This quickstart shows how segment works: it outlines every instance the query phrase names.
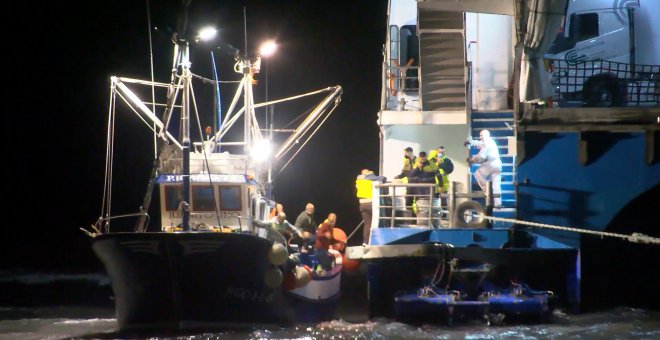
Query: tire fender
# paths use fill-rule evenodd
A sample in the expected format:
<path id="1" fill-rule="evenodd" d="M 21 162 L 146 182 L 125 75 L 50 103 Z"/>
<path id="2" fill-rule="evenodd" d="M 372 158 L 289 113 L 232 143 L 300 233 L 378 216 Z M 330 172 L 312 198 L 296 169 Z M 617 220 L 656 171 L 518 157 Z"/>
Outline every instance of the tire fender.
<path id="1" fill-rule="evenodd" d="M 467 215 L 471 213 L 478 214 L 485 214 L 485 209 L 479 202 L 475 201 L 466 201 L 459 204 L 454 211 L 453 222 L 454 227 L 461 228 L 484 228 L 488 226 L 488 220 L 481 217 L 476 217 L 472 218 Z"/>

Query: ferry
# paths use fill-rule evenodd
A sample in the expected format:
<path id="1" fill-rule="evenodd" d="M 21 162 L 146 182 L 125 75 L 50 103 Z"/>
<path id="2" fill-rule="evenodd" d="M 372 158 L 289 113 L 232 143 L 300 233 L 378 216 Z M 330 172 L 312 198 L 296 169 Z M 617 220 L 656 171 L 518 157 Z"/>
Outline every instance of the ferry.
<path id="1" fill-rule="evenodd" d="M 600 29 L 575 20 L 576 15 L 587 13 L 586 7 L 571 15 L 569 4 L 578 1 L 389 0 L 382 67 L 381 102 L 377 122 L 380 132 L 380 174 L 392 180 L 401 173 L 404 150 L 410 147 L 416 153 L 434 151 L 441 145 L 454 166 L 444 190 L 437 190 L 438 185 L 397 180 L 373 184 L 371 234 L 362 246 L 347 247 L 348 259 L 366 262 L 369 317 L 391 317 L 404 321 L 440 320 L 451 323 L 466 319 L 481 319 L 488 323 L 517 319 L 544 320 L 559 306 L 569 311 L 580 311 L 583 291 L 582 243 L 593 236 L 652 246 L 660 244 L 655 226 L 660 225 L 657 213 L 646 216 L 640 233 L 637 222 L 627 226 L 625 221 L 657 204 L 660 180 L 657 143 L 660 124 L 660 52 L 652 56 L 646 65 L 628 63 L 613 84 L 628 84 L 621 89 L 601 85 L 596 94 L 595 79 L 615 76 L 614 70 L 603 69 L 605 62 L 590 63 L 591 72 L 585 76 L 585 59 L 561 63 L 563 70 L 552 69 L 553 61 L 544 58 L 556 37 L 571 41 L 574 46 L 589 43 L 579 32 L 585 30 L 597 33 Z M 496 143 L 502 164 L 501 182 L 479 186 L 474 176 L 481 165 L 472 161 L 479 150 L 469 147 L 486 131 Z M 617 25 L 627 25 L 628 18 L 657 10 L 657 4 L 647 1 L 613 2 L 592 4 L 594 16 L 618 15 Z M 574 100 L 576 79 L 559 81 L 571 75 L 584 83 L 584 99 L 578 103 L 566 100 L 569 86 Z M 644 85 L 647 96 L 629 94 L 624 101 L 615 91 L 634 91 Z M 637 46 L 652 45 L 657 36 L 636 35 Z M 597 63 L 599 75 L 586 82 Z"/>

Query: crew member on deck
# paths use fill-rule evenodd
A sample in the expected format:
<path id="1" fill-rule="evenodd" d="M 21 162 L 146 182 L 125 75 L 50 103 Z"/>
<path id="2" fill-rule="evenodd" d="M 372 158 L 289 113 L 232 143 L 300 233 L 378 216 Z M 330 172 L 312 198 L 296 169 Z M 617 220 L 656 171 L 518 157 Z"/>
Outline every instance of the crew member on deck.
<path id="1" fill-rule="evenodd" d="M 287 246 L 295 233 L 299 237 L 297 238 L 302 238 L 302 232 L 297 228 L 289 223 L 286 219 L 286 215 L 284 212 L 280 212 L 272 223 L 272 228 L 284 236 L 286 240 Z"/>
<path id="2" fill-rule="evenodd" d="M 378 176 L 374 174 L 374 172 L 368 169 L 363 169 L 356 179 L 356 188 L 357 190 L 356 195 L 359 200 L 359 209 L 364 223 L 363 230 L 363 244 L 369 244 L 370 232 L 371 228 L 372 212 L 373 181 L 384 183 L 387 179 L 383 176 Z"/>
<path id="3" fill-rule="evenodd" d="M 501 195 L 501 178 L 502 164 L 499 153 L 499 148 L 491 136 L 488 130 L 482 130 L 480 133 L 480 139 L 477 141 L 471 139 L 466 142 L 465 145 L 476 146 L 480 149 L 479 153 L 468 159 L 468 163 L 479 163 L 480 165 L 474 175 L 481 189 L 485 192 L 489 180 L 492 181 L 492 193 L 496 195 Z M 501 206 L 501 197 L 498 197 L 493 200 L 496 207 Z"/>
<path id="4" fill-rule="evenodd" d="M 408 147 L 404 149 L 403 166 L 400 174 L 394 177 L 396 180 L 400 180 L 404 183 L 412 183 L 409 177 L 410 173 L 412 170 L 417 159 L 413 152 L 412 147 Z M 414 201 L 414 197 L 412 195 L 414 192 L 414 190 L 410 190 L 413 192 L 406 192 L 405 203 L 406 209 L 412 209 Z"/>
<path id="5" fill-rule="evenodd" d="M 336 214 L 330 213 L 327 218 L 319 227 L 316 232 L 315 251 L 316 256 L 322 268 L 327 271 L 332 269 L 332 264 L 335 257 L 329 253 L 330 246 L 338 242 L 333 238 L 333 229 L 336 223 Z"/>
<path id="6" fill-rule="evenodd" d="M 303 239 L 300 245 L 302 251 L 304 252 L 309 250 L 313 247 L 314 243 L 315 236 L 317 224 L 314 215 L 315 206 L 311 203 L 307 203 L 305 210 L 300 213 L 296 219 L 295 225 L 298 229 L 302 231 Z"/>

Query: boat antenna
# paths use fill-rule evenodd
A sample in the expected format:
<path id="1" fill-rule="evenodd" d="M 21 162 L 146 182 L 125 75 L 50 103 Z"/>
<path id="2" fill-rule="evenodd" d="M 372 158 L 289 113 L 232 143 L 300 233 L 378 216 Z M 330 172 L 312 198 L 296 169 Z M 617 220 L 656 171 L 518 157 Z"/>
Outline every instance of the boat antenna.
<path id="1" fill-rule="evenodd" d="M 154 69 L 153 48 L 152 41 L 151 26 L 150 5 L 149 0 L 146 0 L 146 4 L 148 31 L 149 48 L 150 66 L 151 85 L 152 105 L 152 112 L 156 112 L 155 92 L 154 77 Z M 153 138 L 154 148 L 154 158 L 157 158 L 157 153 L 158 135 L 156 126 L 154 121 L 152 128 L 154 132 Z"/>
<path id="2" fill-rule="evenodd" d="M 244 55 L 246 59 L 248 56 L 248 52 L 247 54 L 248 49 L 247 32 L 247 25 L 246 10 L 246 6 L 244 6 L 244 29 Z"/>
<path id="3" fill-rule="evenodd" d="M 189 5 L 190 5 L 192 0 L 181 0 L 182 8 L 181 13 L 183 14 L 178 16 L 178 23 L 177 32 L 179 36 L 186 37 L 187 30 L 188 10 Z"/>

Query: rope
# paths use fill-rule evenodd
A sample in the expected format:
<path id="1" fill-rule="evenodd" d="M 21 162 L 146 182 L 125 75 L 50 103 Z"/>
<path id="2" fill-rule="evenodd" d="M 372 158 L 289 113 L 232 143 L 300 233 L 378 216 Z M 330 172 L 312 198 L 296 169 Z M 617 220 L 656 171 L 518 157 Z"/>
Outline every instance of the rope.
<path id="1" fill-rule="evenodd" d="M 203 142 L 203 135 L 199 113 L 195 98 L 192 82 L 189 84 L 192 95 L 192 101 L 194 109 L 194 115 L 196 119 L 197 124 L 198 132 L 202 141 L 202 149 L 204 165 L 207 168 L 208 182 L 210 189 L 211 187 L 213 200 L 216 216 L 216 220 L 218 224 L 218 227 L 222 227 L 220 219 L 220 214 L 217 200 L 213 191 L 213 183 L 211 175 L 211 171 L 206 150 L 206 147 Z"/>
<path id="2" fill-rule="evenodd" d="M 335 99 L 334 104 L 334 106 L 328 111 L 323 113 L 325 116 L 321 121 L 320 123 L 314 130 L 305 140 L 303 143 L 297 150 L 281 168 L 279 169 L 278 174 L 281 173 L 302 149 L 316 133 L 328 118 L 329 118 L 333 111 L 337 108 L 338 103 Z M 314 121 L 318 121 L 318 117 L 317 119 Z"/>
<path id="3" fill-rule="evenodd" d="M 345 241 L 349 242 L 348 241 L 363 224 L 364 224 L 364 220 L 362 220 L 358 225 L 351 233 L 347 238 L 347 240 Z"/>
<path id="4" fill-rule="evenodd" d="M 535 227 L 552 229 L 580 233 L 596 235 L 602 237 L 613 237 L 623 239 L 635 243 L 647 243 L 660 245 L 660 238 L 651 237 L 640 233 L 633 233 L 629 235 L 607 232 L 596 231 L 592 230 L 546 224 L 534 222 L 523 221 L 514 219 L 487 216 L 483 214 L 473 214 L 474 216 L 500 222 L 507 222 L 532 226 Z"/>

